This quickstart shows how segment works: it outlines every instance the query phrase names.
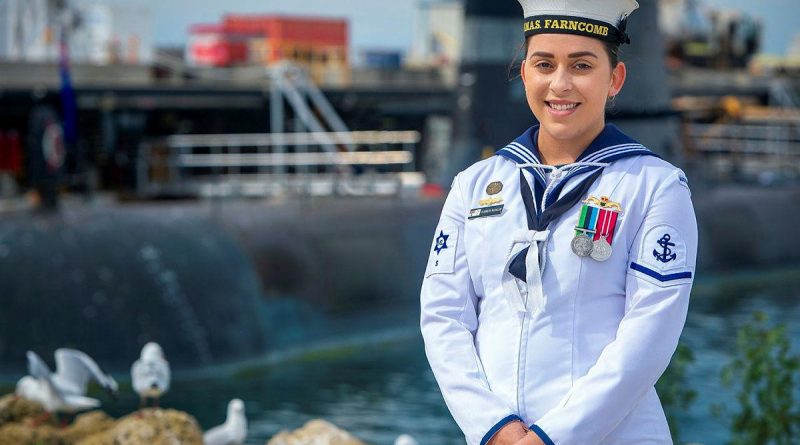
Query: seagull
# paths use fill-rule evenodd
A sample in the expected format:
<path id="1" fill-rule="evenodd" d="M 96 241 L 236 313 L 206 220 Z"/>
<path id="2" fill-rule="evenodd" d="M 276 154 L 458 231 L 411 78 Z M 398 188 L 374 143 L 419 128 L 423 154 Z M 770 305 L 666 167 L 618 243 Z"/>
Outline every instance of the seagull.
<path id="1" fill-rule="evenodd" d="M 44 361 L 35 353 L 31 351 L 27 351 L 28 368 L 29 374 L 18 381 L 15 392 L 21 397 L 41 404 L 47 413 L 51 414 L 60 412 L 73 413 L 97 407 L 100 403 L 97 399 L 89 398 L 82 395 L 66 392 L 57 383 L 54 375 Z"/>
<path id="2" fill-rule="evenodd" d="M 104 373 L 93 359 L 82 351 L 66 348 L 60 348 L 55 351 L 56 372 L 53 376 L 53 382 L 64 394 L 82 396 L 86 394 L 88 385 L 90 380 L 94 380 L 98 384 L 115 399 L 117 396 L 118 386 L 116 381 L 111 376 Z"/>
<path id="3" fill-rule="evenodd" d="M 233 399 L 228 404 L 226 421 L 223 424 L 211 429 L 205 433 L 203 439 L 204 445 L 239 445 L 244 441 L 247 434 L 247 421 L 244 410 L 244 403 L 239 399 Z"/>
<path id="4" fill-rule="evenodd" d="M 394 445 L 418 445 L 418 442 L 411 436 L 407 434 L 401 434 L 401 435 L 397 437 L 394 443 Z"/>
<path id="5" fill-rule="evenodd" d="M 132 383 L 133 388 L 140 395 L 140 408 L 145 406 L 147 399 L 151 398 L 155 399 L 155 405 L 158 406 L 158 399 L 169 389 L 170 381 L 170 369 L 169 364 L 165 358 L 162 348 L 156 342 L 149 342 L 143 348 L 139 359 L 135 361 L 131 369 Z"/>

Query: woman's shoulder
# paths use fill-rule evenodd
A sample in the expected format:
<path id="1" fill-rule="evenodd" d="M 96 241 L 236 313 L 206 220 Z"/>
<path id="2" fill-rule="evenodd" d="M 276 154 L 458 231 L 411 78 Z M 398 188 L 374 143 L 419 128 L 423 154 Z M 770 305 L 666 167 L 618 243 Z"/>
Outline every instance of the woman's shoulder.
<path id="1" fill-rule="evenodd" d="M 513 172 L 517 170 L 515 163 L 504 157 L 498 155 L 494 155 L 476 162 L 463 170 L 457 175 L 467 181 L 473 178 L 479 178 L 486 175 Z"/>
<path id="2" fill-rule="evenodd" d="M 515 163 L 501 156 L 493 155 L 493 156 L 483 159 L 474 163 L 457 174 L 454 181 L 458 182 L 459 186 L 465 193 L 476 188 L 485 188 L 487 184 L 494 182 L 504 183 L 516 177 L 518 170 Z"/>
<path id="3" fill-rule="evenodd" d="M 624 159 L 614 163 L 614 168 L 625 172 L 627 177 L 631 179 L 651 181 L 657 183 L 661 183 L 672 180 L 681 182 L 688 187 L 688 181 L 683 170 L 663 158 L 659 156 L 647 155 L 642 155 Z"/>

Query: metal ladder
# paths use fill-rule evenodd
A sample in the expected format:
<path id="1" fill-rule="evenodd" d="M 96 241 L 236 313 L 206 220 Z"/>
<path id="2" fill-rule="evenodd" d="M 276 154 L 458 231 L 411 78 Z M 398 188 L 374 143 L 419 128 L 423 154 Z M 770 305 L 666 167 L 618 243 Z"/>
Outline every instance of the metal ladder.
<path id="1" fill-rule="evenodd" d="M 294 132 L 309 132 L 317 136 L 316 143 L 322 146 L 329 153 L 338 153 L 337 142 L 343 143 L 346 150 L 352 152 L 355 147 L 352 140 L 346 139 L 350 131 L 325 96 L 311 80 L 304 69 L 285 61 L 267 69 L 271 86 L 270 93 L 270 124 L 271 132 L 275 134 L 282 134 L 286 129 L 285 121 L 284 98 L 296 116 Z M 337 141 L 331 139 L 328 132 L 335 132 L 341 134 L 345 139 Z M 286 149 L 279 143 L 275 148 L 275 152 L 282 153 Z M 313 112 L 312 107 L 316 110 L 317 114 Z"/>

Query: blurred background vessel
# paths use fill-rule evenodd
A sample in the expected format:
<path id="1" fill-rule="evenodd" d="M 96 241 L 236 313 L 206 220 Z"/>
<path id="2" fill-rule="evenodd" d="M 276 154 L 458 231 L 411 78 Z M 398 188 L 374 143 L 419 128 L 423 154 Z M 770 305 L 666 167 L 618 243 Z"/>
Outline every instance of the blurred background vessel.
<path id="1" fill-rule="evenodd" d="M 61 346 L 77 346 L 123 371 L 146 341 L 158 340 L 179 370 L 201 365 L 210 372 L 184 376 L 243 391 L 266 383 L 252 374 L 287 352 L 329 346 L 351 352 L 352 345 L 401 343 L 400 352 L 331 365 L 337 375 L 374 359 L 376 387 L 361 394 L 367 400 L 386 392 L 376 411 L 390 418 L 395 408 L 412 416 L 418 396 L 434 390 L 418 345 L 416 298 L 434 225 L 453 174 L 505 144 L 533 123 L 518 75 L 521 20 L 517 3 L 445 0 L 416 3 L 410 48 L 352 44 L 353 23 L 345 17 L 229 12 L 214 22 L 188 25 L 183 46 L 161 47 L 155 37 L 153 10 L 120 2 L 49 0 L 0 0 L 0 275 L 3 309 L 0 319 L 0 372 L 10 376 L 24 369 L 24 350 L 48 351 Z M 766 23 L 751 14 L 708 7 L 694 0 L 644 1 L 631 26 L 633 44 L 622 53 L 632 75 L 607 118 L 689 173 L 701 234 L 700 270 L 711 277 L 707 287 L 725 288 L 720 275 L 752 274 L 776 266 L 786 276 L 800 260 L 800 249 L 788 237 L 800 215 L 800 36 L 782 56 L 762 52 Z M 711 369 L 719 362 L 713 353 L 726 338 L 722 327 L 708 343 L 701 334 L 706 323 L 716 326 L 748 305 L 720 310 L 720 302 L 746 300 L 788 315 L 797 310 L 778 278 L 779 290 L 759 281 L 739 294 L 710 291 L 686 330 Z M 258 439 L 276 433 L 277 421 L 304 413 L 350 413 L 339 419 L 379 443 L 398 431 L 398 424 L 377 432 L 340 398 L 340 390 L 318 378 L 330 409 L 302 409 L 301 393 L 282 411 L 266 410 Z M 437 393 L 424 406 L 434 420 L 426 434 L 440 444 L 456 433 Z M 397 355 L 409 357 L 408 367 L 386 374 Z M 411 380 L 422 382 L 405 399 L 396 393 Z M 243 378 L 242 383 L 219 382 L 228 372 Z M 221 390 L 212 404 L 227 402 Z M 175 403 L 194 405 L 189 397 Z"/>

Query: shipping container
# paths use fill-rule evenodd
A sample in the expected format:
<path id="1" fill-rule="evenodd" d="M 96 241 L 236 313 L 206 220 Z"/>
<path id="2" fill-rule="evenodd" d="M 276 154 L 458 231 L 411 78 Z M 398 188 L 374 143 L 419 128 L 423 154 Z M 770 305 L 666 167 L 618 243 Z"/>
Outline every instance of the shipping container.
<path id="1" fill-rule="evenodd" d="M 250 60 L 249 41 L 251 35 L 227 32 L 222 25 L 210 24 L 208 25 L 195 25 L 190 28 L 190 36 L 186 46 L 186 59 L 189 64 L 195 66 L 207 66 L 224 67 L 246 63 Z"/>
<path id="2" fill-rule="evenodd" d="M 400 69 L 402 64 L 402 53 L 397 50 L 368 49 L 361 52 L 362 62 L 365 68 L 388 70 L 393 70 Z"/>
<path id="3" fill-rule="evenodd" d="M 222 67 L 245 63 L 251 65 L 269 65 L 282 61 L 289 61 L 307 68 L 313 80 L 320 83 L 344 86 L 349 82 L 348 21 L 336 18 L 292 17 L 269 15 L 250 15 L 230 14 L 223 17 L 221 23 L 212 25 L 196 25 L 190 28 L 190 37 L 185 57 L 190 64 Z"/>

